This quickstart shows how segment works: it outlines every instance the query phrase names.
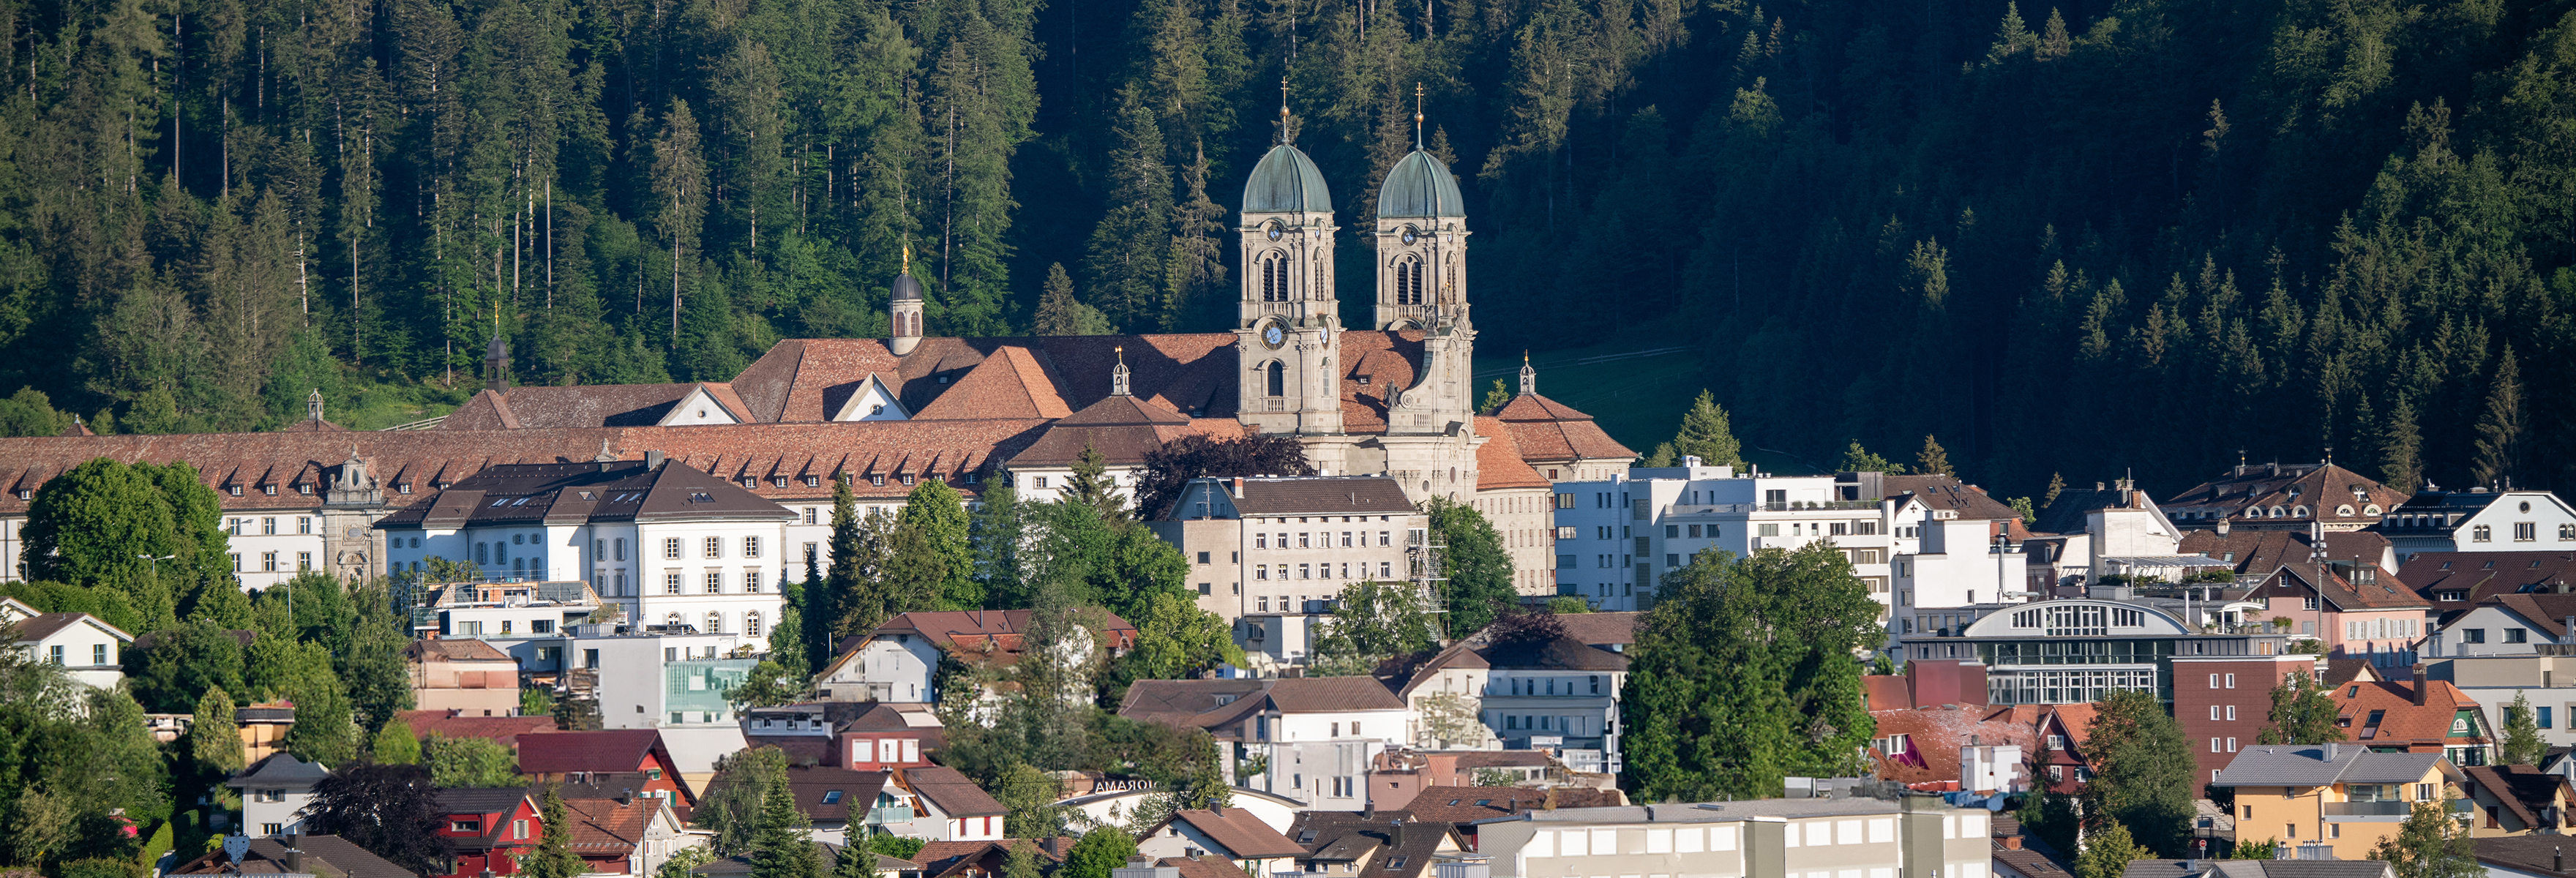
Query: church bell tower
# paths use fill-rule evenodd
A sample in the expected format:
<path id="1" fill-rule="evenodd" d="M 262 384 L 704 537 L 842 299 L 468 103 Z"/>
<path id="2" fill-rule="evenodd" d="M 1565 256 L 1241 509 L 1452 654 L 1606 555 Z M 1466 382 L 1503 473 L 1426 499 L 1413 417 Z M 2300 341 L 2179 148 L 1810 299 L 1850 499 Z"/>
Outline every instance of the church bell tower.
<path id="1" fill-rule="evenodd" d="M 1238 229 L 1242 269 L 1238 327 L 1239 420 L 1259 432 L 1328 435 L 1342 432 L 1338 371 L 1340 332 L 1332 266 L 1335 227 L 1328 189 L 1318 168 L 1303 152 L 1284 142 L 1264 155 L 1247 180 Z"/>

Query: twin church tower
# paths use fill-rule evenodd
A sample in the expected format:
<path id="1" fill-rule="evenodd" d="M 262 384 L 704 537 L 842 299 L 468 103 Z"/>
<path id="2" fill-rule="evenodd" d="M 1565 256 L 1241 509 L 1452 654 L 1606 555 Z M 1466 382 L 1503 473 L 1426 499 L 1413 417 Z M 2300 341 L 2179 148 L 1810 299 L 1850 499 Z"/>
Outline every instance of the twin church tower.
<path id="1" fill-rule="evenodd" d="M 1330 473 L 1386 471 L 1406 480 L 1409 493 L 1447 495 L 1472 494 L 1474 408 L 1471 375 L 1474 334 L 1466 290 L 1464 210 L 1457 181 L 1444 163 L 1419 147 L 1392 167 L 1379 193 L 1375 222 L 1375 305 L 1367 354 L 1382 351 L 1403 357 L 1410 370 L 1354 369 L 1341 320 L 1334 275 L 1335 220 L 1327 185 L 1314 162 L 1294 146 L 1282 142 L 1261 159 L 1246 182 L 1238 229 L 1242 271 L 1238 321 L 1239 419 L 1252 430 L 1308 436 L 1309 457 Z M 1351 423 L 1344 408 L 1345 377 L 1360 384 L 1356 394 L 1384 401 L 1383 425 Z M 1379 377 L 1397 379 L 1402 386 L 1367 386 Z M 1419 356 L 1407 350 L 1419 333 Z"/>

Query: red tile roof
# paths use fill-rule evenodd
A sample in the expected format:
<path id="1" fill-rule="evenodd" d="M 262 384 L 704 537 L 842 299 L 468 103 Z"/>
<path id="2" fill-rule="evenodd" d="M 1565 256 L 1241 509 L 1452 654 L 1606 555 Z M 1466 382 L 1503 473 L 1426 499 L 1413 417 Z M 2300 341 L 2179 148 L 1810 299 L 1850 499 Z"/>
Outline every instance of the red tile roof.
<path id="1" fill-rule="evenodd" d="M 2307 527 L 2303 522 L 2322 521 L 2331 524 L 2369 525 L 2379 522 L 2385 515 L 2411 498 L 2359 474 L 2330 463 L 2285 465 L 2249 465 L 2232 468 L 2227 474 L 2187 490 L 2161 504 L 2168 509 L 2191 507 L 2224 509 L 2234 526 L 2257 528 L 2282 526 Z M 2254 517 L 2246 512 L 2258 506 L 2267 511 L 2273 506 L 2283 507 L 2284 517 Z M 2298 506 L 2307 506 L 2312 514 L 2306 518 L 2293 514 Z M 2379 506 L 2384 515 L 2366 514 L 2371 505 Z M 2184 519 L 2194 524 L 2215 523 L 2210 519 Z"/>
<path id="2" fill-rule="evenodd" d="M 1303 853 L 1304 849 L 1243 808 L 1216 808 L 1176 811 L 1171 819 L 1187 823 L 1224 847 L 1226 853 L 1240 859 L 1263 859 L 1294 856 Z"/>
<path id="3" fill-rule="evenodd" d="M 2021 745 L 2027 753 L 2038 747 L 2038 727 L 2009 708 L 1946 706 L 1898 710 L 1875 710 L 1870 713 L 1876 724 L 1876 737 L 1884 738 L 1903 733 L 1910 738 L 1907 752 L 1883 758 L 1878 775 L 1882 779 L 1911 784 L 1957 781 L 1961 778 L 1961 749 L 1974 740 L 1977 745 Z"/>
<path id="4" fill-rule="evenodd" d="M 1525 393 L 1516 397 L 1495 414 L 1511 433 L 1525 458 L 1534 461 L 1556 462 L 1586 459 L 1635 457 L 1637 453 L 1610 438 L 1589 415 L 1534 393 Z"/>
<path id="5" fill-rule="evenodd" d="M 1489 491 L 1511 489 L 1548 489 L 1553 484 L 1529 464 L 1522 454 L 1514 435 L 1499 418 L 1488 416 L 1476 417 L 1475 431 L 1484 441 L 1477 450 L 1477 491 Z"/>
<path id="6" fill-rule="evenodd" d="M 2488 743 L 2482 723 L 2472 719 L 2468 735 L 2452 736 L 2453 723 L 2460 710 L 2476 716 L 2480 705 L 2448 681 L 2429 680 L 2425 705 L 2414 704 L 2414 680 L 2349 681 L 2327 693 L 2338 706 L 2338 724 L 2352 741 L 2373 746 L 2409 746 L 2438 747 L 2445 744 Z M 2376 727 L 2370 725 L 2371 714 L 2383 711 Z"/>
<path id="7" fill-rule="evenodd" d="M 481 738 L 494 741 L 506 747 L 516 747 L 520 736 L 558 731 L 552 717 L 464 717 L 452 710 L 411 710 L 399 712 L 396 717 L 411 728 L 416 736 L 423 738 L 435 733 L 452 738 Z"/>

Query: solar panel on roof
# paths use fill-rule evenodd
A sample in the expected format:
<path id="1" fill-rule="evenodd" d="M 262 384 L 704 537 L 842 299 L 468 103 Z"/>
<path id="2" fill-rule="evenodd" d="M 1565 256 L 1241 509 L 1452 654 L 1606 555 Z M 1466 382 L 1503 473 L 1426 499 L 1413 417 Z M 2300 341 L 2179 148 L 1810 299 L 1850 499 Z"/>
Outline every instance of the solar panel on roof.
<path id="1" fill-rule="evenodd" d="M 537 584 L 537 595 L 539 599 L 563 602 L 580 600 L 582 593 L 582 585 L 577 582 L 545 582 Z"/>

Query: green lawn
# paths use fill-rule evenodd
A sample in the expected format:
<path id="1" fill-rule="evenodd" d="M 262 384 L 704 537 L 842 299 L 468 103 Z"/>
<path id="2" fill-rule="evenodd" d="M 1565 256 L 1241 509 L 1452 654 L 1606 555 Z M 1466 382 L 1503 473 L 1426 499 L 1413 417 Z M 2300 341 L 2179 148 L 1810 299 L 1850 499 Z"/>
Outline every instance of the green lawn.
<path id="1" fill-rule="evenodd" d="M 1610 436 L 1642 455 L 1671 438 L 1682 415 L 1703 388 L 1700 351 L 1696 346 L 1672 344 L 1670 334 L 1638 332 L 1586 347 L 1545 352 L 1531 356 L 1542 395 L 1591 415 Z M 1476 398 L 1481 400 L 1496 378 L 1509 390 L 1516 390 L 1521 359 L 1519 352 L 1489 351 L 1475 361 Z M 1815 466 L 1781 454 L 1747 446 L 1744 454 L 1765 473 L 1808 474 L 1818 471 Z"/>

